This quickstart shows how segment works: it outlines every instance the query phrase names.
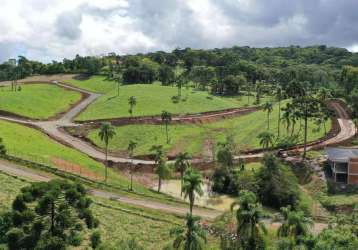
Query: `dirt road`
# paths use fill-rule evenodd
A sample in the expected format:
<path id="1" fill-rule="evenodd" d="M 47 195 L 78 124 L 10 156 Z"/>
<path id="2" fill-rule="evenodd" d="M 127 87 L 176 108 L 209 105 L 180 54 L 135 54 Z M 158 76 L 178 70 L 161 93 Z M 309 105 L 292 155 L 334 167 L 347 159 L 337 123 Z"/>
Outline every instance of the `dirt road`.
<path id="1" fill-rule="evenodd" d="M 56 120 L 46 121 L 33 121 L 28 119 L 24 119 L 5 116 L 0 116 L 0 119 L 34 126 L 59 142 L 72 147 L 84 153 L 93 158 L 101 161 L 105 161 L 105 154 L 101 151 L 85 141 L 79 138 L 73 136 L 64 131 L 61 127 L 72 126 L 81 126 L 81 124 L 74 123 L 73 119 L 90 104 L 100 97 L 100 94 L 94 93 L 61 83 L 56 83 L 62 87 L 81 92 L 86 93 L 88 97 L 68 111 L 63 116 Z M 336 136 L 318 144 L 308 147 L 308 149 L 318 146 L 324 146 L 336 144 L 347 140 L 353 137 L 355 133 L 355 127 L 353 121 L 349 119 L 349 116 L 342 106 L 340 102 L 336 101 L 332 101 L 332 107 L 336 110 L 338 122 L 340 127 L 340 131 Z M 117 163 L 128 163 L 146 165 L 153 165 L 154 161 L 149 160 L 133 159 L 109 155 L 107 160 Z M 200 117 L 205 120 L 205 116 L 212 117 L 212 115 L 220 115 L 224 116 L 226 112 L 234 112 L 232 111 L 226 111 L 223 113 L 197 115 L 191 115 L 187 117 L 179 117 L 176 119 L 196 119 Z M 234 158 L 239 158 L 248 159 L 253 158 L 257 159 L 263 157 L 262 152 L 257 154 L 252 154 L 237 156 Z M 195 161 L 201 161 L 203 160 L 197 159 Z M 303 148 L 299 148 L 298 150 L 303 150 Z"/>
<path id="2" fill-rule="evenodd" d="M 164 212 L 176 214 L 185 216 L 188 211 L 188 206 L 182 205 L 181 204 L 173 205 L 168 204 L 150 200 L 143 198 L 144 199 L 130 197 L 109 192 L 97 189 L 88 190 L 92 196 L 114 200 L 128 204 L 142 207 L 150 209 L 159 210 Z M 0 159 L 0 172 L 4 172 L 11 175 L 21 177 L 27 179 L 31 181 L 42 181 L 46 182 L 51 180 L 51 177 L 21 166 Z M 205 219 L 214 219 L 222 213 L 216 210 L 194 207 L 193 213 Z"/>

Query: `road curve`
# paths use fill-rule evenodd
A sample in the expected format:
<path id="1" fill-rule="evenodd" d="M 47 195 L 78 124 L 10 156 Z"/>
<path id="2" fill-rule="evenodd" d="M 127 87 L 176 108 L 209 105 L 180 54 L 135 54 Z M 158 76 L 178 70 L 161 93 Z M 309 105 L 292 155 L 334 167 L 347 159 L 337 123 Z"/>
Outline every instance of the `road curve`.
<path id="1" fill-rule="evenodd" d="M 105 161 L 105 154 L 101 151 L 85 141 L 79 138 L 73 136 L 60 128 L 68 126 L 81 126 L 81 124 L 77 124 L 73 122 L 74 118 L 89 105 L 102 95 L 88 91 L 61 83 L 55 83 L 59 86 L 83 93 L 88 96 L 80 102 L 80 103 L 73 107 L 61 117 L 57 120 L 45 121 L 35 121 L 31 120 L 5 116 L 0 116 L 0 119 L 18 123 L 26 125 L 30 125 L 42 131 L 59 142 L 72 147 L 80 151 L 97 160 L 101 161 Z M 325 146 L 339 143 L 347 140 L 351 138 L 355 135 L 355 126 L 352 120 L 349 119 L 349 116 L 344 108 L 339 101 L 332 101 L 332 106 L 335 110 L 337 114 L 337 117 L 340 128 L 340 132 L 335 136 L 323 142 L 308 147 L 308 149 L 319 146 Z M 109 155 L 107 160 L 117 163 L 127 163 L 145 165 L 153 165 L 155 161 L 149 160 L 133 159 Z M 264 155 L 261 153 L 256 154 L 249 154 L 234 157 L 246 159 L 255 158 L 260 158 Z M 202 160 L 196 158 L 195 162 L 201 162 Z M 295 150 L 303 150 L 302 146 L 301 148 Z M 181 119 L 187 119 L 185 116 Z"/>
<path id="2" fill-rule="evenodd" d="M 92 195 L 96 197 L 114 200 L 128 204 L 142 207 L 150 209 L 158 210 L 169 213 L 177 214 L 183 216 L 188 213 L 188 206 L 183 206 L 179 204 L 175 205 L 172 205 L 142 198 L 135 198 L 123 195 L 119 195 L 114 193 L 97 189 L 92 189 L 88 191 Z M 28 168 L 22 167 L 13 163 L 7 162 L 9 161 L 0 160 L 0 171 L 14 176 L 25 178 L 31 181 L 39 182 L 46 182 L 51 180 L 51 177 L 41 174 L 32 170 Z M 214 219 L 221 214 L 221 212 L 213 209 L 208 209 L 196 207 L 192 210 L 194 214 L 201 217 L 205 219 Z"/>

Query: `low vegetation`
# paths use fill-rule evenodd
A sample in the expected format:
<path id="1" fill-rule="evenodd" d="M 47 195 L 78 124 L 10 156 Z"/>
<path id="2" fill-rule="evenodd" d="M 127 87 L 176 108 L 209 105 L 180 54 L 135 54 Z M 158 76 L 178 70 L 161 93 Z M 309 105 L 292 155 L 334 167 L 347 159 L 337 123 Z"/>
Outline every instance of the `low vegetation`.
<path id="1" fill-rule="evenodd" d="M 0 110 L 35 119 L 47 119 L 65 111 L 71 107 L 71 105 L 75 103 L 81 99 L 81 94 L 77 92 L 68 90 L 58 86 L 47 84 L 26 84 L 22 85 L 19 85 L 17 91 L 11 91 L 11 86 L 0 87 Z"/>
<path id="2" fill-rule="evenodd" d="M 119 96 L 116 88 L 102 96 L 77 117 L 77 120 L 82 121 L 88 120 L 130 117 L 128 99 L 133 95 L 136 99 L 136 105 L 132 115 L 136 117 L 139 116 L 147 116 L 160 115 L 163 109 L 173 114 L 192 114 L 201 112 L 243 107 L 248 104 L 247 97 L 243 96 L 228 97 L 212 96 L 206 91 L 195 90 L 191 88 L 185 88 L 182 92 L 182 98 L 177 101 L 173 99 L 177 94 L 177 88 L 170 86 L 162 86 L 158 84 L 137 84 L 133 85 L 123 85 L 119 87 Z M 249 105 L 253 105 L 254 98 L 250 98 Z M 100 81 L 98 86 L 102 86 Z"/>
<path id="3" fill-rule="evenodd" d="M 130 140 L 138 142 L 134 155 L 139 155 L 148 154 L 150 147 L 154 144 L 163 145 L 164 149 L 171 154 L 182 151 L 186 151 L 195 156 L 202 156 L 213 151 L 212 145 L 216 145 L 219 141 L 224 141 L 227 136 L 232 136 L 234 141 L 237 145 L 239 150 L 249 150 L 261 148 L 260 139 L 257 135 L 267 130 L 267 121 L 261 117 L 265 117 L 265 111 L 259 111 L 239 117 L 227 119 L 216 122 L 197 125 L 169 125 L 169 144 L 167 144 L 166 139 L 165 127 L 161 125 L 128 125 L 115 128 L 116 134 L 113 138 L 109 147 L 110 151 L 125 152 Z M 281 138 L 285 138 L 285 136 L 293 134 L 294 135 L 300 133 L 296 143 L 303 143 L 303 125 L 298 121 L 292 133 L 292 126 L 286 130 L 287 125 L 281 121 Z M 324 136 L 325 132 L 322 126 L 318 126 L 312 119 L 308 125 L 308 141 L 312 141 L 320 138 Z M 275 105 L 273 111 L 270 116 L 270 132 L 276 136 L 278 124 L 278 105 Z M 100 147 L 104 146 L 98 135 L 98 130 L 93 130 L 88 134 L 88 138 Z M 325 125 L 328 132 L 331 127 L 331 121 L 327 120 Z"/>
<path id="4" fill-rule="evenodd" d="M 114 80 L 110 80 L 103 76 L 97 75 L 95 76 L 78 76 L 79 79 L 74 78 L 66 81 L 67 84 L 86 90 L 97 93 L 101 93 L 104 94 L 109 92 L 117 88 L 117 84 Z"/>
<path id="5" fill-rule="evenodd" d="M 0 124 L 1 135 L 8 154 L 31 161 L 48 165 L 66 171 L 73 172 L 76 174 L 80 174 L 88 178 L 97 180 L 101 182 L 104 180 L 105 174 L 105 166 L 82 153 L 76 150 L 63 145 L 51 139 L 44 134 L 34 129 L 13 123 L 1 121 Z M 117 172 L 110 169 L 108 171 L 108 183 L 127 190 L 130 184 L 128 179 Z M 133 185 L 135 190 L 142 193 L 153 194 L 148 189 L 141 185 L 134 183 Z"/>

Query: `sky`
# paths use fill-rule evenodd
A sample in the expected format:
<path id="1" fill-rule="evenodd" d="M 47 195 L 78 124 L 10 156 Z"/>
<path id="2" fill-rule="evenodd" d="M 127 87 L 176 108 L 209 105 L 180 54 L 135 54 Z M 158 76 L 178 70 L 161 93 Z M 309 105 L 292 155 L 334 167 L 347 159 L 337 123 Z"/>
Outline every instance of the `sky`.
<path id="1" fill-rule="evenodd" d="M 183 48 L 188 47 L 205 49 L 238 46 L 264 47 L 298 45 L 303 46 L 322 44 L 346 48 L 358 53 L 358 0 L 86 0 L 0 0 L 0 62 L 19 55 L 23 55 L 31 59 L 48 62 L 65 58 L 73 58 L 76 54 L 85 55 L 98 55 L 114 52 L 118 54 L 142 53 L 159 50 L 170 51 L 178 47 Z"/>

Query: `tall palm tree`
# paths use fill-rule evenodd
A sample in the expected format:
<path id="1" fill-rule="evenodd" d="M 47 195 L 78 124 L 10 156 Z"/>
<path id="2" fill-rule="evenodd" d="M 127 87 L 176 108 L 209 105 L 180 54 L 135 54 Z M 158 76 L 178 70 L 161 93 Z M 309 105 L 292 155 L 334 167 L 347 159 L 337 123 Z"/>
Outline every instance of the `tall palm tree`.
<path id="1" fill-rule="evenodd" d="M 291 110 L 289 109 L 281 109 L 284 111 L 281 118 L 286 125 L 286 134 L 289 135 L 289 131 L 291 124 Z"/>
<path id="2" fill-rule="evenodd" d="M 155 168 L 155 172 L 158 176 L 158 192 L 160 192 L 162 183 L 162 180 L 168 178 L 170 175 L 171 170 L 169 166 L 168 166 L 166 162 L 167 160 L 165 156 L 164 151 L 162 145 L 155 145 L 151 147 L 150 152 L 151 150 L 154 154 L 154 159 L 156 167 Z"/>
<path id="3" fill-rule="evenodd" d="M 108 172 L 107 170 L 108 166 L 108 148 L 109 142 L 116 134 L 116 133 L 113 126 L 109 123 L 107 122 L 103 122 L 101 125 L 100 130 L 98 134 L 101 140 L 101 141 L 105 143 L 105 163 L 106 161 L 105 168 L 105 182 L 107 182 Z"/>
<path id="4" fill-rule="evenodd" d="M 263 132 L 258 135 L 258 137 L 260 140 L 260 145 L 264 148 L 262 149 L 268 150 L 271 145 L 272 147 L 274 139 L 274 135 L 272 133 L 265 131 L 267 132 Z"/>
<path id="5" fill-rule="evenodd" d="M 267 112 L 267 130 L 271 129 L 270 128 L 270 114 L 271 114 L 273 110 L 273 106 L 272 103 L 268 102 L 266 102 L 263 106 L 263 110 Z"/>
<path id="6" fill-rule="evenodd" d="M 284 218 L 283 222 L 279 228 L 277 233 L 279 237 L 289 237 L 296 241 L 300 238 L 303 237 L 308 236 L 310 232 L 310 227 L 312 226 L 313 222 L 310 218 L 306 217 L 305 216 L 303 211 L 295 211 L 291 210 L 291 206 L 287 206 L 289 207 L 285 207 L 281 208 L 281 212 Z"/>
<path id="7" fill-rule="evenodd" d="M 186 152 L 180 152 L 176 157 L 174 165 L 176 169 L 176 170 L 180 172 L 181 184 L 181 195 L 182 197 L 183 179 L 184 173 L 188 167 L 189 165 L 189 161 L 191 158 L 191 156 Z"/>
<path id="8" fill-rule="evenodd" d="M 133 115 L 133 110 L 135 105 L 136 107 L 137 101 L 135 96 L 131 96 L 131 98 L 130 96 L 128 100 L 129 108 L 129 112 L 132 118 Z"/>
<path id="9" fill-rule="evenodd" d="M 278 102 L 278 123 L 277 134 L 277 138 L 280 138 L 280 133 L 281 117 L 281 102 L 283 98 L 283 91 L 281 87 L 279 86 L 277 86 L 275 96 Z"/>
<path id="10" fill-rule="evenodd" d="M 200 221 L 200 217 L 194 216 L 190 214 L 186 214 L 186 230 L 182 227 L 175 228 L 170 231 L 170 235 L 176 237 L 173 243 L 173 249 L 196 250 L 202 250 L 206 249 L 205 246 L 207 239 L 206 231 L 202 229 L 202 228 L 198 222 Z"/>
<path id="11" fill-rule="evenodd" d="M 192 212 L 195 200 L 195 196 L 196 194 L 200 196 L 204 195 L 203 194 L 202 186 L 203 182 L 201 173 L 193 168 L 189 168 L 185 171 L 184 175 L 183 179 L 184 179 L 182 190 L 184 193 L 184 198 L 189 198 L 190 211 L 190 215 Z"/>
<path id="12" fill-rule="evenodd" d="M 239 240 L 240 246 L 244 249 L 257 249 L 264 244 L 262 237 L 262 232 L 266 234 L 267 233 L 265 225 L 261 221 L 262 216 L 262 212 L 261 205 L 257 201 L 255 194 L 249 191 L 245 190 L 241 192 L 240 191 L 239 200 L 235 202 L 231 205 L 232 212 L 236 206 L 240 207 L 236 210 L 237 230 L 237 235 Z M 263 247 L 259 249 L 264 249 Z"/>
<path id="13" fill-rule="evenodd" d="M 128 149 L 129 156 L 131 160 L 130 169 L 130 189 L 132 192 L 133 188 L 133 166 L 134 168 L 133 163 L 133 155 L 134 151 L 137 146 L 137 142 L 130 140 L 128 146 L 127 151 Z"/>
<path id="14" fill-rule="evenodd" d="M 168 145 L 169 143 L 168 126 L 172 119 L 172 117 L 171 113 L 166 111 L 162 111 L 161 117 L 162 121 L 165 125 L 166 133 L 166 139 Z"/>

